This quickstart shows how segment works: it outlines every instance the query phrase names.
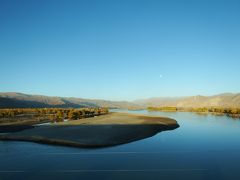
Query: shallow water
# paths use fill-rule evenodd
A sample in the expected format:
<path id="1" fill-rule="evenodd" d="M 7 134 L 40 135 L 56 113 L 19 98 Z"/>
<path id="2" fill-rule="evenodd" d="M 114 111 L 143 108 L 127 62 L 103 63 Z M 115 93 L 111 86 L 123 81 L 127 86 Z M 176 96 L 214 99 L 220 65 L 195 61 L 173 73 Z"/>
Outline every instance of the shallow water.
<path id="1" fill-rule="evenodd" d="M 176 119 L 181 127 L 174 130 L 162 132 L 150 138 L 123 145 L 108 148 L 96 149 L 84 149 L 46 145 L 27 142 L 14 142 L 0 141 L 0 179 L 41 179 L 45 178 L 64 179 L 146 179 L 234 179 L 240 179 L 240 173 L 239 169 L 240 159 L 240 120 L 235 120 L 225 116 L 199 115 L 194 113 L 172 112 L 174 113 L 139 111 L 127 111 L 136 114 L 136 113 L 170 117 Z"/>

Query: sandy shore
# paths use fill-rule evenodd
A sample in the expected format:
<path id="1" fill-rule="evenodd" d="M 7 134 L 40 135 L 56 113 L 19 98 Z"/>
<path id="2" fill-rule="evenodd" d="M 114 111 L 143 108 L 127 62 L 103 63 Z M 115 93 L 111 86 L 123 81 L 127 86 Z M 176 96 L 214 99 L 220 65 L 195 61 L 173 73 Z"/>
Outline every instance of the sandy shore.
<path id="1" fill-rule="evenodd" d="M 150 137 L 162 131 L 169 130 L 173 130 L 179 126 L 175 120 L 169 118 L 138 115 L 134 115 L 125 113 L 111 113 L 101 116 L 77 120 L 74 121 L 64 122 L 48 125 L 36 126 L 33 128 L 27 129 L 17 132 L 6 134 L 0 135 L 0 140 L 12 140 L 29 141 L 41 143 L 60 145 L 74 146 L 79 147 L 101 147 L 110 146 L 127 143 L 145 138 Z"/>

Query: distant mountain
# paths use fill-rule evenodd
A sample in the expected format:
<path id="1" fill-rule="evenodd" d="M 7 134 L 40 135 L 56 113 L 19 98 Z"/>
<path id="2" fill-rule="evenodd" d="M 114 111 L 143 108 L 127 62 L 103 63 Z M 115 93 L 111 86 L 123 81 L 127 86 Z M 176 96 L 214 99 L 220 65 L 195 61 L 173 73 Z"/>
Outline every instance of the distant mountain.
<path id="1" fill-rule="evenodd" d="M 203 96 L 197 95 L 199 96 L 179 97 L 165 97 L 153 98 L 138 100 L 134 101 L 136 104 L 147 107 L 150 106 L 165 106 L 184 107 L 211 107 L 215 106 L 222 107 L 240 107 L 240 93 L 235 94 L 233 93 L 223 93 L 225 94 L 221 94 L 212 96 Z"/>
<path id="2" fill-rule="evenodd" d="M 9 93 L 0 93 L 0 108 L 29 108 L 27 107 L 36 108 L 53 107 L 66 108 L 73 107 L 71 108 L 92 107 L 106 107 L 110 108 L 131 109 L 140 109 L 144 107 L 154 106 L 165 107 L 163 106 L 186 107 L 211 107 L 215 106 L 220 107 L 240 107 L 240 93 L 236 94 L 230 93 L 221 94 L 212 96 L 203 96 L 197 95 L 199 96 L 177 97 L 163 97 L 153 98 L 138 100 L 132 102 L 124 101 L 112 101 L 93 99 L 88 99 L 69 97 L 56 97 L 37 95 L 32 95 L 20 93 L 11 92 Z"/>
<path id="3" fill-rule="evenodd" d="M 71 108 L 92 107 L 104 107 L 113 108 L 132 109 L 139 108 L 139 105 L 130 102 L 124 101 L 112 101 L 100 100 L 90 99 L 76 98 L 60 97 L 56 97 L 37 95 L 32 95 L 20 93 L 12 92 L 8 92 L 10 93 L 0 93 L 0 108 L 42 108 L 47 107 L 45 108 L 52 107 L 66 108 L 73 107 Z"/>

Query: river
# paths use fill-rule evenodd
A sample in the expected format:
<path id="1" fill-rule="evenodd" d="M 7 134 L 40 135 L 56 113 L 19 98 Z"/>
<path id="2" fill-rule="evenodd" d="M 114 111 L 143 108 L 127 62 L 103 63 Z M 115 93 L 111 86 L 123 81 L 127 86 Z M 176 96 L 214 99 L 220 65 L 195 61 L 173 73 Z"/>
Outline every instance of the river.
<path id="1" fill-rule="evenodd" d="M 180 127 L 174 130 L 168 131 L 164 131 L 152 137 L 127 144 L 107 148 L 95 149 L 85 149 L 47 145 L 27 142 L 7 141 L 0 141 L 0 180 L 11 179 L 58 179 L 112 179 L 116 180 L 129 179 L 135 179 L 139 180 L 144 179 L 150 180 L 151 179 L 219 179 L 240 179 L 240 172 L 239 168 L 240 162 L 240 120 L 233 119 L 225 116 L 201 115 L 193 113 L 181 112 L 150 112 L 143 110 L 139 111 L 123 111 L 128 113 L 162 116 L 173 118 L 177 120 Z"/>

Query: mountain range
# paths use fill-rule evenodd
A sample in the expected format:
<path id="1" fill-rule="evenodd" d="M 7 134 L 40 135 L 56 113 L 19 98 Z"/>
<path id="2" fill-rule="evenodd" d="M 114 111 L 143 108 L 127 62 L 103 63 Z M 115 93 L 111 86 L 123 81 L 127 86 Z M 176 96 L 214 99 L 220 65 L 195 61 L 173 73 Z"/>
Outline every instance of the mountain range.
<path id="1" fill-rule="evenodd" d="M 161 107 L 171 106 L 178 107 L 186 107 L 184 108 L 193 107 L 240 107 L 240 93 L 223 93 L 225 94 L 221 94 L 210 96 L 203 96 L 199 95 L 197 96 L 177 97 L 161 97 L 138 100 L 134 101 L 134 103 L 135 103 L 142 106 L 147 106 L 147 107 L 151 106 L 156 107 L 156 106 Z"/>
<path id="2" fill-rule="evenodd" d="M 236 107 L 240 107 L 240 93 L 226 93 L 217 95 L 209 96 L 205 96 L 197 95 L 199 96 L 176 97 L 159 97 L 139 100 L 131 101 L 133 102 L 127 101 L 113 101 L 94 99 L 88 99 L 69 97 L 58 97 L 38 95 L 32 95 L 14 92 L 6 92 L 4 93 L 0 93 L 0 108 L 39 108 L 48 107 L 46 108 L 53 107 L 66 108 L 73 107 L 71 108 L 92 107 L 106 107 L 110 108 L 131 109 L 138 109 L 145 108 L 150 106 L 159 107 L 169 106 L 180 107 Z"/>
<path id="3" fill-rule="evenodd" d="M 125 101 L 112 101 L 93 99 L 88 99 L 69 97 L 55 97 L 51 96 L 33 95 L 26 94 L 13 92 L 9 92 L 5 93 L 0 93 L 0 108 L 44 108 L 44 107 L 48 108 L 52 107 L 59 108 L 68 108 L 95 107 L 102 107 L 115 108 L 128 109 L 132 109 L 139 108 L 139 105 L 137 105 L 133 103 Z"/>

